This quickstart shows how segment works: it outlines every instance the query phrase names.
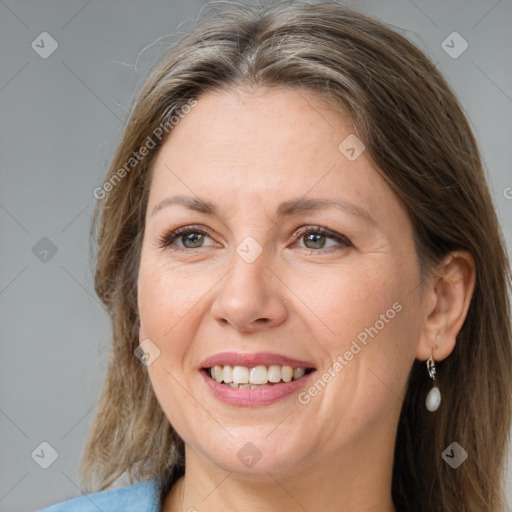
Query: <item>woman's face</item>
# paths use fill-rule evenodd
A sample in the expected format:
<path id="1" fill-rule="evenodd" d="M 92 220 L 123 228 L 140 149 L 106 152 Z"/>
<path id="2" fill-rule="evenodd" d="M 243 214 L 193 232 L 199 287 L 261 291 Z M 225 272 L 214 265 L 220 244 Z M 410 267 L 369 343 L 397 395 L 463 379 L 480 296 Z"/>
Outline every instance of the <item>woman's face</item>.
<path id="1" fill-rule="evenodd" d="M 396 427 L 407 380 L 422 331 L 424 311 L 410 220 L 394 193 L 372 165 L 353 133 L 350 121 L 305 89 L 275 88 L 265 92 L 207 92 L 173 130 L 156 159 L 150 191 L 138 282 L 138 296 L 141 322 L 140 341 L 147 339 L 157 356 L 148 366 L 149 377 L 165 414 L 192 453 L 228 471 L 251 474 L 312 468 L 325 462 L 367 464 L 392 455 Z M 216 379 L 240 381 L 238 385 L 218 382 L 209 375 L 211 366 Z M 169 233 L 185 226 L 191 228 L 173 239 Z M 174 196 L 186 197 L 186 202 L 170 201 Z M 318 200 L 332 203 L 310 207 Z"/>

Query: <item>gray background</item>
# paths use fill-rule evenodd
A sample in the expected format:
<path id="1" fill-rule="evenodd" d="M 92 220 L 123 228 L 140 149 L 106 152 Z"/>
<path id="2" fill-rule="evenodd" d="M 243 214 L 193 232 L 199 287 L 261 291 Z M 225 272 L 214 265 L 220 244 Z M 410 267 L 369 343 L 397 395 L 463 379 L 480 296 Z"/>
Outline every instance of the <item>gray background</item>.
<path id="1" fill-rule="evenodd" d="M 0 395 L 0 511 L 30 511 L 81 494 L 77 468 L 86 432 L 98 399 L 106 364 L 110 331 L 108 319 L 93 291 L 88 232 L 94 199 L 91 191 L 99 185 L 120 134 L 131 97 L 160 52 L 181 33 L 190 30 L 205 1 L 101 1 L 97 0 L 43 1 L 0 0 L 0 153 L 1 169 L 0 212 L 1 234 L 0 303 L 1 312 Z M 512 239 L 512 194 L 511 151 L 512 115 L 512 4 L 507 0 L 379 0 L 353 0 L 349 4 L 392 24 L 431 56 L 460 97 L 477 136 L 489 174 L 489 183 L 510 250 Z M 45 440 L 58 451 L 58 457 L 48 469 L 42 469 L 30 455 Z M 464 53 L 454 60 L 440 45 L 455 30 L 470 44 Z M 45 30 L 58 42 L 58 49 L 44 60 L 30 45 Z M 49 450 L 41 456 L 39 462 L 49 461 Z M 511 475 L 508 477 L 508 495 L 512 497 Z"/>

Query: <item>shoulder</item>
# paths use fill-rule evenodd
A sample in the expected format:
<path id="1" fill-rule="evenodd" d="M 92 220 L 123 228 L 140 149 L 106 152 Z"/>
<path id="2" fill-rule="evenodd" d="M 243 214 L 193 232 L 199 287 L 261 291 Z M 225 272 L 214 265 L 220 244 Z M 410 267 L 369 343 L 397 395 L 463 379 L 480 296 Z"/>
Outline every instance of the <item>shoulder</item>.
<path id="1" fill-rule="evenodd" d="M 40 510 L 39 512 L 98 512 L 98 510 L 105 512 L 158 512 L 158 491 L 156 478 L 128 486 L 99 492 L 86 495 L 65 501 Z"/>

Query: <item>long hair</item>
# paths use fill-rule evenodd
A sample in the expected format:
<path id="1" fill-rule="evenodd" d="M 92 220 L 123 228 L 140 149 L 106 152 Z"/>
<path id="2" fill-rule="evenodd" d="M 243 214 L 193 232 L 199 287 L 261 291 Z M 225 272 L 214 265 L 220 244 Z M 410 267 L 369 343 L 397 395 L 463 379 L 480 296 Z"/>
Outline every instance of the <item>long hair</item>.
<path id="1" fill-rule="evenodd" d="M 423 362 L 414 361 L 397 429 L 391 495 L 399 511 L 430 512 L 499 512 L 503 506 L 504 467 L 511 417 L 512 363 L 510 309 L 510 266 L 475 139 L 458 100 L 432 62 L 404 37 L 380 22 L 331 0 L 315 2 L 279 1 L 263 7 L 235 6 L 199 20 L 194 30 L 162 56 L 135 100 L 123 134 L 104 181 L 96 194 L 98 198 L 91 232 L 98 246 L 95 256 L 95 290 L 112 318 L 113 344 L 104 388 L 91 426 L 81 466 L 83 480 L 92 491 L 106 489 L 124 472 L 133 481 L 172 475 L 184 464 L 184 445 L 162 411 L 145 370 L 133 353 L 138 344 L 137 278 L 152 162 L 173 126 L 200 95 L 209 91 L 242 87 L 267 88 L 282 85 L 308 89 L 350 117 L 370 159 L 406 207 L 414 229 L 414 239 L 419 265 L 425 276 L 450 250 L 468 250 L 476 264 L 476 283 L 470 306 L 452 354 L 436 366 L 444 401 L 436 413 L 427 412 L 423 403 L 431 385 Z M 468 460 L 454 471 L 440 456 L 454 440 L 468 452 Z"/>

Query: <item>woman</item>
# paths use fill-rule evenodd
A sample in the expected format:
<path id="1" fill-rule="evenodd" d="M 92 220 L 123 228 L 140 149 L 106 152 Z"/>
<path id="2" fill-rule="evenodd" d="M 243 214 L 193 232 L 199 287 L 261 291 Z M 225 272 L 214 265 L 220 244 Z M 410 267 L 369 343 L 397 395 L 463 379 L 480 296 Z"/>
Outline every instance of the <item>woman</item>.
<path id="1" fill-rule="evenodd" d="M 510 269 L 475 141 L 458 102 L 432 63 L 408 41 L 380 23 L 334 2 L 279 2 L 263 10 L 238 8 L 205 20 L 161 61 L 140 93 L 103 186 L 95 191 L 98 202 L 95 288 L 113 318 L 113 352 L 104 389 L 85 451 L 82 475 L 94 494 L 51 507 L 48 512 L 83 510 L 194 511 L 240 510 L 397 512 L 498 511 L 504 506 L 502 490 L 505 447 L 510 426 L 511 356 L 509 305 Z M 123 473 L 138 484 L 107 491 Z"/>

